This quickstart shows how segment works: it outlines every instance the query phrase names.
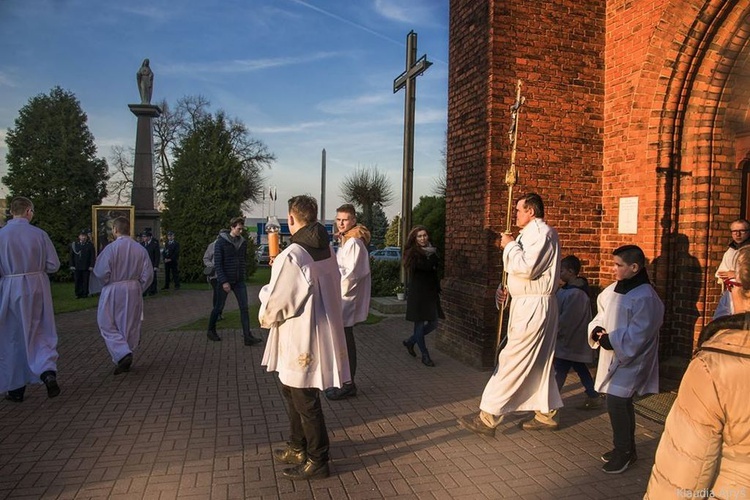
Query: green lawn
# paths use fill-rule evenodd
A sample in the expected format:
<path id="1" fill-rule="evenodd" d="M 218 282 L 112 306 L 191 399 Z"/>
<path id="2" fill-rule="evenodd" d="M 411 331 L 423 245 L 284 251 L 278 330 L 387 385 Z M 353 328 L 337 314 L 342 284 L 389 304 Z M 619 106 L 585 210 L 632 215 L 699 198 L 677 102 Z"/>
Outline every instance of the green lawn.
<path id="1" fill-rule="evenodd" d="M 90 297 L 83 299 L 75 299 L 74 284 L 70 282 L 65 283 L 53 282 L 51 288 L 55 314 L 77 311 L 98 307 L 98 297 Z M 224 320 L 219 322 L 217 326 L 221 329 L 242 329 L 238 309 L 224 314 Z M 255 273 L 247 281 L 248 285 L 266 285 L 270 279 L 270 267 L 265 266 L 257 268 Z M 177 328 L 175 330 L 205 330 L 210 316 L 208 316 Z M 206 281 L 196 283 L 181 283 L 181 290 L 211 290 L 210 286 Z M 251 328 L 259 328 L 257 319 L 259 306 L 250 306 L 249 312 Z M 375 324 L 382 320 L 382 317 L 370 314 L 364 324 Z M 226 300 L 234 300 L 233 295 Z"/>

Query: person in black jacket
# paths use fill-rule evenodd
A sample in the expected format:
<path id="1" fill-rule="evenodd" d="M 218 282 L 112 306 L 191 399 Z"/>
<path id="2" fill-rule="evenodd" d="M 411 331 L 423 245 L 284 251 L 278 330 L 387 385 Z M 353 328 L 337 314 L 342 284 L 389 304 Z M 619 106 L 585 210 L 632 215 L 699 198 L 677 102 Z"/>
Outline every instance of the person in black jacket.
<path id="1" fill-rule="evenodd" d="M 426 347 L 425 336 L 437 328 L 439 318 L 444 318 L 440 303 L 440 281 L 438 273 L 438 267 L 439 261 L 436 249 L 429 243 L 429 235 L 426 227 L 417 224 L 409 233 L 404 250 L 404 263 L 405 269 L 408 274 L 408 287 L 406 320 L 414 322 L 413 336 L 402 342 L 410 355 L 416 357 L 414 349 L 415 344 L 421 349 L 422 363 L 429 367 L 435 366 Z"/>
<path id="2" fill-rule="evenodd" d="M 147 251 L 153 267 L 154 273 L 154 278 L 150 286 L 144 295 L 155 295 L 157 292 L 157 274 L 160 258 L 160 253 L 159 244 L 152 236 L 150 229 L 147 229 L 143 234 L 143 239 L 142 244 Z"/>
<path id="3" fill-rule="evenodd" d="M 214 305 L 209 322 L 207 336 L 211 341 L 220 341 L 221 339 L 216 331 L 216 323 L 225 303 L 228 293 L 233 290 L 239 306 L 245 346 L 251 346 L 261 343 L 261 339 L 252 335 L 249 324 L 249 317 L 247 291 L 245 282 L 246 268 L 247 241 L 241 235 L 244 228 L 244 217 L 235 217 L 230 222 L 230 233 L 221 233 L 215 243 L 214 250 L 214 267 L 217 278 L 217 285 L 220 286 L 218 300 Z"/>
<path id="4" fill-rule="evenodd" d="M 70 244 L 70 269 L 74 274 L 75 292 L 76 298 L 86 298 L 89 294 L 89 277 L 94 265 L 94 249 L 93 245 L 88 238 L 86 230 L 83 230 L 79 233 L 78 240 Z"/>
<path id="5" fill-rule="evenodd" d="M 168 290 L 170 287 L 170 278 L 173 278 L 175 291 L 180 289 L 180 282 L 178 265 L 179 259 L 179 252 L 180 248 L 179 243 L 174 240 L 174 232 L 168 230 L 167 235 L 168 239 L 162 252 L 165 271 L 165 284 L 162 290 Z"/>

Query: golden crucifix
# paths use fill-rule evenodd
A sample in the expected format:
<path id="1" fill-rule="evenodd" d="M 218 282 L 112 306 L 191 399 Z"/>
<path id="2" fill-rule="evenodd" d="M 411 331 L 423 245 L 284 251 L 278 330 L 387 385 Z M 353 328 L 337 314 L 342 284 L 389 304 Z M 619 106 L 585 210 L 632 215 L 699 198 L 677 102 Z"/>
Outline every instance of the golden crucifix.
<path id="1" fill-rule="evenodd" d="M 513 189 L 517 181 L 517 172 L 515 163 L 518 131 L 518 126 L 519 112 L 525 101 L 525 97 L 521 96 L 521 90 L 522 82 L 519 78 L 516 85 L 516 98 L 514 104 L 510 107 L 511 115 L 511 125 L 508 133 L 511 149 L 511 160 L 509 169 L 506 173 L 505 182 L 508 187 L 508 197 L 506 217 L 506 233 L 511 233 L 512 226 L 513 200 Z M 507 335 L 503 335 L 503 327 L 505 310 L 508 301 L 506 300 L 498 306 L 500 307 L 498 326 L 498 332 L 495 349 L 496 359 L 507 340 Z M 507 273 L 503 266 L 502 284 L 503 290 L 507 291 Z"/>

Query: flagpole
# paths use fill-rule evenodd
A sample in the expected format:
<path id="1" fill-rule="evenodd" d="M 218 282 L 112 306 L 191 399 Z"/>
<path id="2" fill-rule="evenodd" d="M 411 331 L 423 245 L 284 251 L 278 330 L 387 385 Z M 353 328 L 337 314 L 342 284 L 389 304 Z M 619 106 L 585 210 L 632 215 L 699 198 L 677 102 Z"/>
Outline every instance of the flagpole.
<path id="1" fill-rule="evenodd" d="M 506 215 L 506 228 L 505 233 L 510 234 L 512 229 L 513 197 L 513 189 L 517 181 L 517 171 L 515 163 L 516 157 L 518 125 L 519 112 L 525 101 L 525 97 L 521 96 L 521 90 L 522 82 L 519 78 L 516 85 L 516 98 L 514 103 L 511 107 L 511 125 L 508 133 L 511 146 L 511 156 L 510 167 L 506 173 L 505 182 L 508 187 L 508 195 Z M 503 326 L 507 300 L 506 298 L 500 305 L 499 317 L 497 330 L 498 330 L 495 346 L 495 355 L 496 361 L 507 340 L 507 335 L 503 331 Z M 502 286 L 507 298 L 507 284 L 508 274 L 503 264 L 502 279 Z"/>

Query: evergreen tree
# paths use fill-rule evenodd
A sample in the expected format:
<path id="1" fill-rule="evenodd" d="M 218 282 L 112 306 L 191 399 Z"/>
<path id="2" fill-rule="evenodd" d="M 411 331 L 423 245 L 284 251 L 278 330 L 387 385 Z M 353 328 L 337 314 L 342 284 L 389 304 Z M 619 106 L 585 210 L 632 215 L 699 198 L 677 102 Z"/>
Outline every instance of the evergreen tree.
<path id="1" fill-rule="evenodd" d="M 273 158 L 259 141 L 251 140 L 246 137 L 239 138 L 242 144 L 254 144 L 258 147 L 254 151 L 256 162 L 252 165 L 248 164 L 249 150 L 238 150 L 235 123 L 230 121 L 221 112 L 213 116 L 207 116 L 198 121 L 193 129 L 183 137 L 175 148 L 175 159 L 171 166 L 172 170 L 171 178 L 165 179 L 165 210 L 162 215 L 164 230 L 173 230 L 178 236 L 181 247 L 181 271 L 187 280 L 198 280 L 202 275 L 202 256 L 207 245 L 216 238 L 220 228 L 227 228 L 231 218 L 242 215 L 241 208 L 244 202 L 257 196 L 258 187 L 263 182 L 259 175 L 259 169 L 270 162 Z M 254 272 L 254 241 L 248 245 L 248 273 Z"/>
<path id="2" fill-rule="evenodd" d="M 388 227 L 384 240 L 386 246 L 400 246 L 399 232 L 400 230 L 400 216 L 396 214 Z"/>
<path id="3" fill-rule="evenodd" d="M 107 194 L 108 167 L 105 159 L 96 157 L 97 152 L 93 136 L 87 127 L 87 118 L 74 94 L 55 86 L 48 95 L 40 94 L 32 98 L 20 111 L 14 127 L 8 130 L 6 140 L 8 148 L 7 160 L 8 172 L 1 180 L 9 189 L 9 200 L 16 196 L 24 196 L 32 200 L 35 206 L 34 223 L 47 232 L 54 243 L 61 261 L 67 261 L 69 243 L 74 240 L 80 229 L 91 227 L 91 206 L 99 204 Z"/>
<path id="4" fill-rule="evenodd" d="M 386 233 L 388 229 L 388 224 L 387 217 L 380 205 L 374 205 L 372 213 L 372 227 L 368 228 L 371 232 L 371 243 L 369 244 L 379 247 L 384 246 Z"/>

